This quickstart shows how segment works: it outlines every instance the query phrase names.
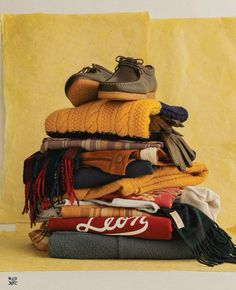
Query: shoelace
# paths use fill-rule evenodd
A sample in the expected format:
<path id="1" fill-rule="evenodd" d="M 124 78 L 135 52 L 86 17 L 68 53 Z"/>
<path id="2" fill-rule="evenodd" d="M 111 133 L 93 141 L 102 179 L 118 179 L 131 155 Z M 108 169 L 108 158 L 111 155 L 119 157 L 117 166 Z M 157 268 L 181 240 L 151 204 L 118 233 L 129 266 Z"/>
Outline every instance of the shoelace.
<path id="1" fill-rule="evenodd" d="M 100 69 L 94 64 L 92 64 L 92 67 L 88 66 L 85 67 L 80 70 L 77 74 L 82 73 L 94 73 L 98 71 L 100 72 Z"/>
<path id="2" fill-rule="evenodd" d="M 119 67 L 121 65 L 127 65 L 132 67 L 136 69 L 141 69 L 140 64 L 141 66 L 144 62 L 143 59 L 139 59 L 139 58 L 136 59 L 131 57 L 117 56 L 115 60 L 117 60 L 115 61 L 119 63 L 118 64 L 115 69 L 115 72 Z"/>

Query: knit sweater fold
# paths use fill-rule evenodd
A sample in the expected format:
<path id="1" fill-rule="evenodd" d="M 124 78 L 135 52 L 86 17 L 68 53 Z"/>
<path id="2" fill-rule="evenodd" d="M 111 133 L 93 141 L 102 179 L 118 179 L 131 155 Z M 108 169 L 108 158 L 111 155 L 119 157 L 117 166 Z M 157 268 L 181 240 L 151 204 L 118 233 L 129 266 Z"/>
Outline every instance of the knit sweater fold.
<path id="1" fill-rule="evenodd" d="M 159 101 L 152 99 L 144 99 L 136 101 L 120 102 L 101 100 L 93 101 L 74 108 L 69 108 L 58 110 L 52 113 L 46 118 L 45 127 L 46 132 L 57 132 L 61 133 L 72 132 L 103 133 L 109 133 L 123 137 L 124 136 L 147 138 L 150 136 L 149 127 L 151 120 L 151 116 L 159 113 L 161 109 L 161 105 Z"/>

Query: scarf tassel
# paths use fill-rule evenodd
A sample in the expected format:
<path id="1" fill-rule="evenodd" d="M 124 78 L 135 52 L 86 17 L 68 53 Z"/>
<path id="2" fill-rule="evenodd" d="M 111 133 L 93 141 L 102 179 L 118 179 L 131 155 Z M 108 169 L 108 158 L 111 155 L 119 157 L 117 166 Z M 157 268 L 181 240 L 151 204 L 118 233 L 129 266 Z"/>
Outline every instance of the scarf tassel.
<path id="1" fill-rule="evenodd" d="M 35 187 L 32 180 L 28 180 L 25 185 L 25 204 L 23 209 L 22 214 L 28 213 L 29 211 L 29 215 L 31 224 L 31 229 L 33 225 L 36 225 L 35 221 L 36 217 L 37 207 L 37 203 L 35 195 L 34 196 Z"/>
<path id="2" fill-rule="evenodd" d="M 70 203 L 73 204 L 74 202 L 74 196 L 73 179 L 73 160 L 69 159 L 65 159 L 64 162 L 65 181 L 65 188 L 67 193 L 69 197 Z"/>
<path id="3" fill-rule="evenodd" d="M 25 204 L 23 209 L 22 214 L 29 213 L 31 224 L 31 228 L 34 224 L 35 226 L 35 221 L 37 214 L 37 212 L 38 208 L 37 208 L 39 200 L 41 200 L 44 196 L 44 186 L 45 186 L 44 182 L 46 170 L 43 168 L 38 175 L 36 179 L 37 180 L 31 180 L 33 179 L 28 180 L 25 185 Z"/>
<path id="4" fill-rule="evenodd" d="M 40 172 L 34 183 L 36 188 L 35 192 L 38 198 L 38 200 L 39 200 L 44 197 L 45 193 L 45 178 L 46 170 L 44 167 Z"/>
<path id="5" fill-rule="evenodd" d="M 39 206 L 45 210 L 54 204 L 54 198 L 57 198 L 61 202 L 66 192 L 72 205 L 75 199 L 75 195 L 73 185 L 73 178 L 74 160 L 79 158 L 80 148 L 70 148 L 66 150 L 54 151 L 44 155 L 38 152 L 37 152 L 26 160 L 24 164 L 24 175 L 23 177 L 25 185 L 25 202 L 22 214 L 29 212 L 31 227 L 35 224 L 36 218 L 39 210 Z"/>
<path id="6" fill-rule="evenodd" d="M 29 209 L 29 200 L 30 190 L 31 184 L 31 180 L 28 180 L 25 185 L 25 202 L 24 207 L 22 211 L 22 215 L 26 213 L 28 213 Z"/>
<path id="7" fill-rule="evenodd" d="M 192 249 L 193 254 L 200 263 L 213 267 L 213 266 L 221 264 L 225 262 L 232 263 L 236 263 L 236 246 L 231 240 L 230 236 L 222 229 L 215 223 L 214 226 L 209 229 L 206 233 L 205 239 L 203 240 Z"/>

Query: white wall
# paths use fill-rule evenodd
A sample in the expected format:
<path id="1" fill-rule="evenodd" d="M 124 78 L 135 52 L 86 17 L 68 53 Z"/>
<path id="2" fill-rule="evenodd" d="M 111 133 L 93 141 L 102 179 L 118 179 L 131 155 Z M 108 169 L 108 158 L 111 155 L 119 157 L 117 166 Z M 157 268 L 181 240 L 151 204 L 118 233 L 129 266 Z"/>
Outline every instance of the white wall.
<path id="1" fill-rule="evenodd" d="M 149 11 L 152 18 L 164 18 L 197 17 L 206 17 L 229 16 L 236 16 L 236 0 L 0 0 L 0 13 L 28 13 L 37 12 L 60 13 L 95 13 L 117 12 L 145 11 L 143 10 Z"/>

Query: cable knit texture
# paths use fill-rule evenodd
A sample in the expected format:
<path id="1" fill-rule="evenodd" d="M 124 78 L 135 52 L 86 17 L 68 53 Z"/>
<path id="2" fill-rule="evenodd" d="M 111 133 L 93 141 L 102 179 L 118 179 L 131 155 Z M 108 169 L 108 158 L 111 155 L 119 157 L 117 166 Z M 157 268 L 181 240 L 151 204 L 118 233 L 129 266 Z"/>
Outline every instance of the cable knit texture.
<path id="1" fill-rule="evenodd" d="M 148 138 L 150 134 L 149 127 L 151 120 L 151 116 L 159 113 L 161 109 L 161 105 L 159 101 L 151 99 L 142 99 L 142 100 L 126 102 L 113 102 L 105 100 L 99 100 L 87 103 L 74 108 L 58 110 L 52 113 L 46 118 L 45 127 L 46 132 L 57 132 L 61 133 L 72 132 L 105 133 L 117 134 L 117 135 L 122 137 L 126 136 Z"/>
<path id="2" fill-rule="evenodd" d="M 198 163 L 194 162 L 192 167 L 188 168 L 183 172 L 179 171 L 175 166 L 168 166 L 159 168 L 155 170 L 153 174 L 134 178 L 124 178 L 102 186 L 94 188 L 74 189 L 76 197 L 80 200 L 84 200 L 95 199 L 100 198 L 108 194 L 116 191 L 120 191 L 123 196 L 127 196 L 134 193 L 137 193 L 141 194 L 153 190 L 162 188 L 173 187 L 183 187 L 192 185 L 196 185 L 202 183 L 207 178 L 208 172 L 207 167 L 203 164 Z M 64 198 L 68 198 L 68 194 L 64 194 Z"/>

